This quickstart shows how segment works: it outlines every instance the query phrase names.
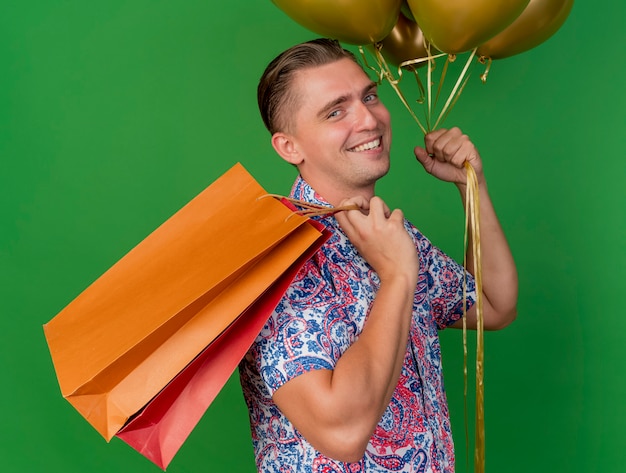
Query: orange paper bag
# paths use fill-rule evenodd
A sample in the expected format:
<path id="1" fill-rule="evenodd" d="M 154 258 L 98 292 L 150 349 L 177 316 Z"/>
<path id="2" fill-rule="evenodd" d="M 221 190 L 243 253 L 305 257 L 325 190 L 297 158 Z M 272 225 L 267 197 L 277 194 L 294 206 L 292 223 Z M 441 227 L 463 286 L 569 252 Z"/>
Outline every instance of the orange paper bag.
<path id="1" fill-rule="evenodd" d="M 117 436 L 164 470 L 176 454 L 231 375 L 263 327 L 298 271 L 309 257 L 317 250 L 330 234 L 322 225 L 312 221 L 326 236 L 311 247 L 258 299 L 171 382 L 138 414 L 126 424 Z"/>
<path id="2" fill-rule="evenodd" d="M 137 413 L 283 274 L 294 262 L 323 236 L 310 220 L 297 214 L 274 198 L 262 198 L 267 193 L 241 165 L 237 164 L 170 218 L 95 281 L 46 325 L 44 331 L 63 396 L 109 441 L 132 416 Z"/>

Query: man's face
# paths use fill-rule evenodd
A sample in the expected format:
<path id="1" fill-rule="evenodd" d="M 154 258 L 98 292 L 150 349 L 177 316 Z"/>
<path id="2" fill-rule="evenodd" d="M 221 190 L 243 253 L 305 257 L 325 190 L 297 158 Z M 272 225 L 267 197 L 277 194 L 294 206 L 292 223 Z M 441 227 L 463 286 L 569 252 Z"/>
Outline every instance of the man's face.
<path id="1" fill-rule="evenodd" d="M 376 86 L 358 65 L 349 59 L 342 59 L 326 65 L 302 70 L 296 74 L 292 87 L 296 98 L 288 133 L 297 157 L 292 162 L 297 165 L 301 174 L 318 192 L 329 198 L 332 191 L 343 198 L 372 193 L 376 181 L 388 172 L 391 141 L 390 114 L 378 98 Z"/>

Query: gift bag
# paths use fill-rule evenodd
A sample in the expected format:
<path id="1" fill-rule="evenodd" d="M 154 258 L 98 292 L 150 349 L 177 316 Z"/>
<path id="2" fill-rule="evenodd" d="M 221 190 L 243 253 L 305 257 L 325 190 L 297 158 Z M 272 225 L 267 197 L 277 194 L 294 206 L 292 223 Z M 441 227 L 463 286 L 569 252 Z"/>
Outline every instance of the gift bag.
<path id="1" fill-rule="evenodd" d="M 224 385 L 228 380 L 264 325 L 303 263 L 317 250 L 330 234 L 322 225 L 312 221 L 312 225 L 318 225 L 324 236 L 312 246 L 259 298 L 170 383 L 143 409 L 116 435 L 164 470 L 178 451 Z"/>
<path id="2" fill-rule="evenodd" d="M 310 248 L 323 238 L 323 233 L 306 218 L 296 214 L 275 198 L 263 198 L 267 193 L 238 163 L 159 227 L 95 281 L 49 322 L 43 327 L 62 394 L 97 431 L 109 440 L 135 415 L 282 276 Z"/>

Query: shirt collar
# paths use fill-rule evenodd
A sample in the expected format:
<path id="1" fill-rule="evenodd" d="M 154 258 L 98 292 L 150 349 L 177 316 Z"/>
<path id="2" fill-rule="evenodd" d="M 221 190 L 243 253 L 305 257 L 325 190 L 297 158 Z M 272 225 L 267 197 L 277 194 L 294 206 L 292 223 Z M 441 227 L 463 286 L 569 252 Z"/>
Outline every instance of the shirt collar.
<path id="1" fill-rule="evenodd" d="M 299 200 L 326 207 L 332 208 L 332 206 L 324 197 L 318 194 L 299 174 L 293 185 L 290 193 L 290 197 Z M 333 214 L 320 216 L 312 217 L 328 226 L 336 227 L 337 224 Z"/>
<path id="2" fill-rule="evenodd" d="M 319 194 L 299 175 L 296 179 L 292 187 L 290 195 L 292 198 L 315 204 L 320 205 L 331 207 L 331 205 Z"/>

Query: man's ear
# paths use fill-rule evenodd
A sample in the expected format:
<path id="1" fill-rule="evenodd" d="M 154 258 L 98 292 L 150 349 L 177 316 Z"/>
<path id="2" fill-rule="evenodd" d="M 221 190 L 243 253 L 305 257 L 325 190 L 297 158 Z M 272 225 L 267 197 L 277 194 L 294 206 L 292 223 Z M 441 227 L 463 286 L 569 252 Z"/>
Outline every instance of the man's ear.
<path id="1" fill-rule="evenodd" d="M 293 137 L 287 133 L 277 132 L 272 137 L 271 142 L 274 149 L 285 161 L 296 166 L 302 162 L 303 158 Z"/>

